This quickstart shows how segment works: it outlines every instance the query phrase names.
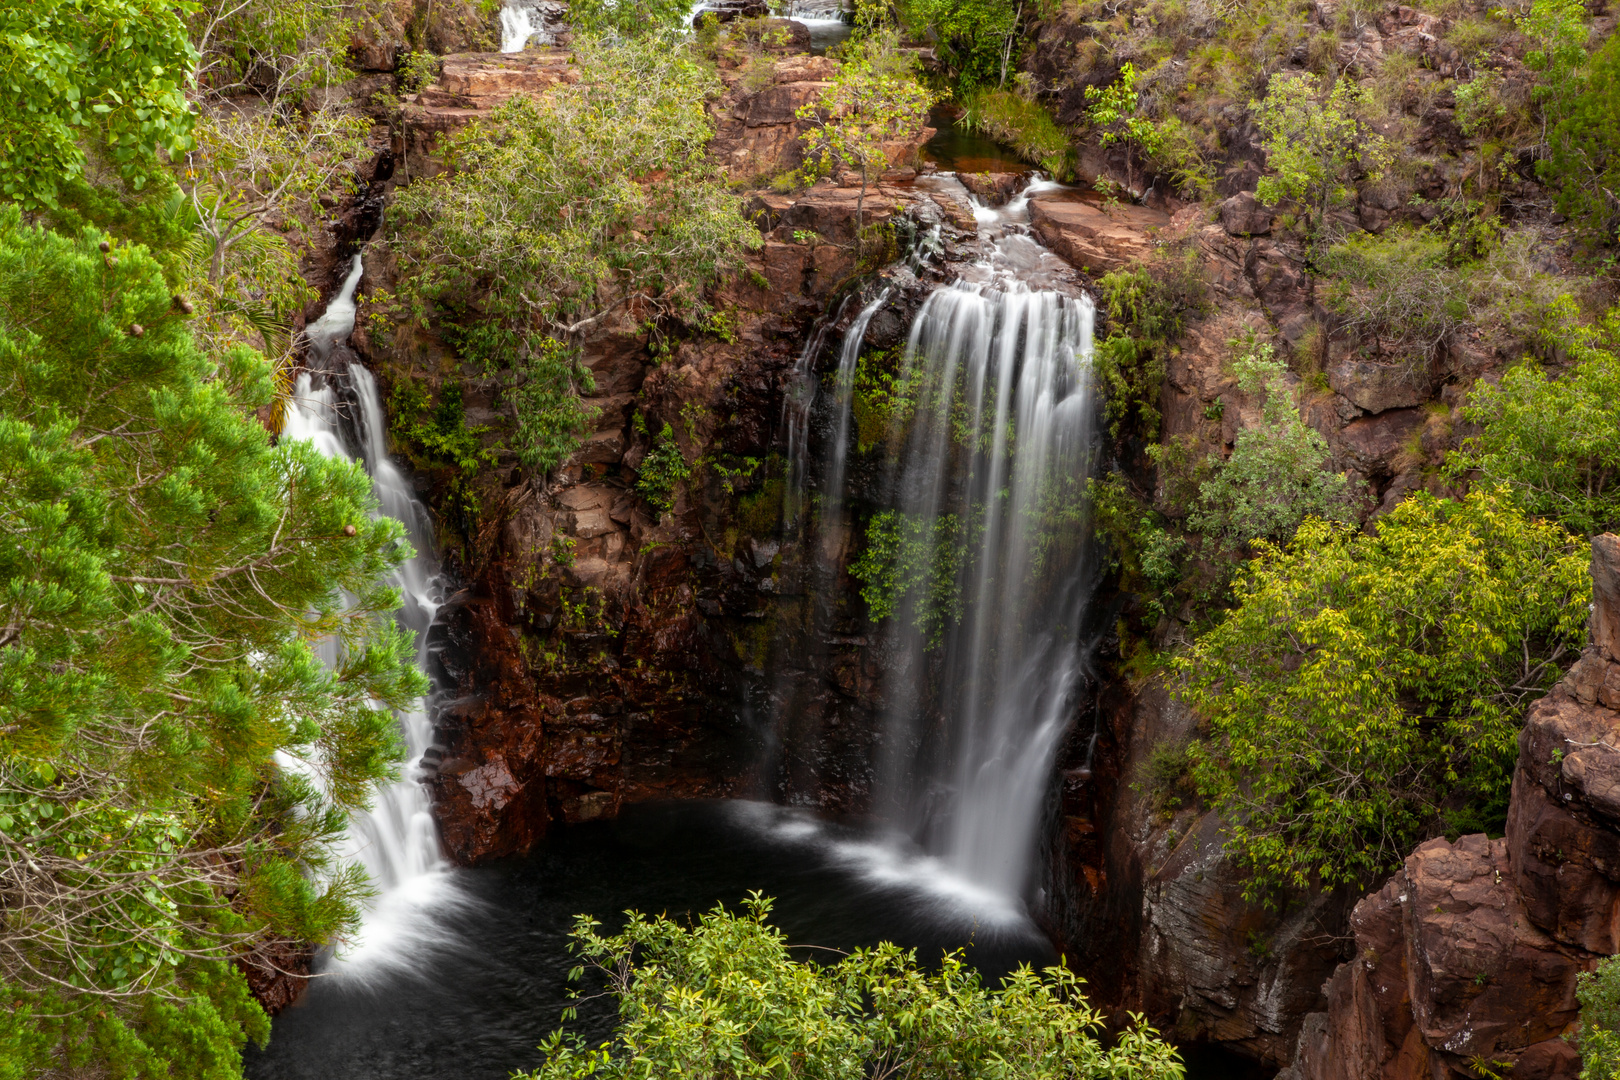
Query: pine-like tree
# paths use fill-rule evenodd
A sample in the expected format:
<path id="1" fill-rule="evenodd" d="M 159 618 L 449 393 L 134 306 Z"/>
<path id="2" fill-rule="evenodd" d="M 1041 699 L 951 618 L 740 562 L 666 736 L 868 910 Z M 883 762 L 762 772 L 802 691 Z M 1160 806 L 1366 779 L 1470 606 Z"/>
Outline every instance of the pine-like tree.
<path id="1" fill-rule="evenodd" d="M 271 400 L 270 366 L 243 347 L 215 357 L 201 351 L 156 262 L 144 248 L 109 244 L 92 232 L 71 238 L 25 225 L 15 209 L 0 213 L 0 979 L 1 1076 L 28 1075 L 46 1066 L 103 1064 L 112 1076 L 236 1077 L 242 1043 L 269 1030 L 230 959 L 276 938 L 328 941 L 353 921 L 364 878 L 327 862 L 328 843 L 399 757 L 390 712 L 424 691 L 409 638 L 388 616 L 399 600 L 384 578 L 410 552 L 397 521 L 374 518 L 370 481 L 357 465 L 325 458 L 304 442 L 273 443 L 253 412 Z M 316 649 L 335 642 L 337 666 L 328 668 Z"/>

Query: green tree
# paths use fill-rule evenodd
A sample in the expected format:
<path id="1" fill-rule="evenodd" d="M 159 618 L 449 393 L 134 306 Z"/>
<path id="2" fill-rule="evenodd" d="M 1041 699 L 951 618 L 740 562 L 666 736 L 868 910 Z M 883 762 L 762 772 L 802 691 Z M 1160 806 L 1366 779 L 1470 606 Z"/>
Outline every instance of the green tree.
<path id="1" fill-rule="evenodd" d="M 3 0 L 0 4 L 0 193 L 28 208 L 54 205 L 63 186 L 84 173 L 88 149 L 137 190 L 165 168 L 158 151 L 177 156 L 190 148 L 194 115 L 185 95 L 197 59 L 181 16 L 191 5 L 164 0 Z"/>
<path id="2" fill-rule="evenodd" d="M 1590 536 L 1620 524 L 1620 357 L 1600 343 L 1620 337 L 1620 313 L 1612 313 L 1601 330 L 1578 330 L 1566 340 L 1575 363 L 1554 378 L 1529 359 L 1506 371 L 1497 385 L 1480 380 L 1470 394 L 1463 419 L 1480 427 L 1447 462 L 1447 472 L 1459 476 L 1475 469 L 1485 482 L 1508 485 L 1527 512 L 1555 519 L 1574 531 Z M 1573 302 L 1565 297 L 1565 315 L 1574 319 Z"/>
<path id="3" fill-rule="evenodd" d="M 1081 995 L 1081 981 L 1062 966 L 1037 973 L 1024 966 L 1007 977 L 999 989 L 989 989 L 959 955 L 947 954 L 934 973 L 917 966 L 915 955 L 890 944 L 858 950 L 827 966 L 795 961 L 780 931 L 766 922 L 770 901 L 755 894 L 737 916 L 718 906 L 688 927 L 661 916 L 650 920 L 633 912 L 621 933 L 603 937 L 589 917 L 581 916 L 572 936 L 583 963 L 600 972 L 619 1003 L 620 1024 L 611 1040 L 594 1049 L 558 1031 L 541 1047 L 549 1056 L 544 1066 L 518 1080 L 695 1076 L 726 1080 L 846 1080 L 851 1077 L 890 1077 L 911 1080 L 1102 1080 L 1177 1080 L 1185 1075 L 1176 1052 L 1137 1016 L 1107 1050 L 1096 1038 L 1104 1019 Z"/>
<path id="4" fill-rule="evenodd" d="M 1286 367 L 1275 358 L 1271 345 L 1261 345 L 1236 361 L 1233 367 L 1241 390 L 1247 395 L 1263 397 L 1260 424 L 1239 433 L 1232 452 L 1224 464 L 1215 458 L 1209 464 L 1212 475 L 1200 484 L 1197 503 L 1188 515 L 1187 526 L 1230 545 L 1240 545 L 1263 539 L 1285 543 L 1306 516 L 1349 524 L 1353 518 L 1347 476 L 1326 471 L 1331 454 L 1324 438 L 1301 419 L 1285 377 Z"/>
<path id="5" fill-rule="evenodd" d="M 1265 100 L 1250 103 L 1262 133 L 1268 173 L 1259 180 L 1257 199 L 1270 206 L 1288 199 L 1300 205 L 1308 265 L 1329 210 L 1348 199 L 1354 192 L 1353 183 L 1358 177 L 1369 182 L 1377 180 L 1392 158 L 1386 140 L 1372 131 L 1361 118 L 1363 93 L 1353 80 L 1343 77 L 1324 95 L 1316 74 L 1278 74 L 1271 78 Z"/>
<path id="6" fill-rule="evenodd" d="M 1135 166 L 1132 149 L 1140 156 L 1151 158 L 1159 153 L 1163 146 L 1164 136 L 1160 125 L 1140 114 L 1139 93 L 1137 89 L 1138 74 L 1133 64 L 1127 61 L 1121 68 L 1117 81 L 1105 87 L 1086 87 L 1087 120 L 1101 132 L 1098 141 L 1103 148 L 1116 144 L 1124 146 L 1127 166 L 1127 190 L 1138 199 L 1143 193 L 1136 191 Z"/>
<path id="7" fill-rule="evenodd" d="M 402 292 L 421 319 L 445 319 L 462 352 L 508 378 L 520 437 L 514 447 L 524 464 L 549 470 L 576 448 L 589 419 L 577 397 L 594 386 L 570 342 L 624 306 L 645 323 L 663 317 L 695 319 L 706 311 L 705 287 L 742 265 L 742 253 L 762 241 L 706 152 L 714 127 L 704 105 L 721 89 L 715 69 L 694 60 L 681 40 L 653 35 L 613 45 L 585 39 L 575 47 L 580 83 L 552 88 L 541 100 L 519 95 L 447 141 L 448 172 L 402 189 L 395 198 L 389 242 L 401 256 Z"/>
<path id="8" fill-rule="evenodd" d="M 1414 842 L 1451 826 L 1464 831 L 1501 827 L 1516 754 L 1516 734 L 1528 703 L 1547 689 L 1583 644 L 1590 586 L 1587 544 L 1556 525 L 1526 518 L 1503 490 L 1477 490 L 1460 503 L 1418 495 L 1399 504 L 1372 536 L 1316 519 L 1306 520 L 1286 548 L 1259 542 L 1260 556 L 1238 575 L 1236 607 L 1173 665 L 1177 696 L 1203 716 L 1208 734 L 1192 748 L 1197 787 L 1226 823 L 1229 853 L 1251 872 L 1249 894 L 1260 897 L 1275 887 L 1361 883 L 1396 867 Z"/>
<path id="9" fill-rule="evenodd" d="M 1616 1080 L 1620 1075 L 1620 958 L 1611 957 L 1601 960 L 1593 971 L 1580 974 L 1577 978 L 1576 997 L 1581 1006 L 1579 1033 L 1570 1039 L 1578 1046 L 1582 1060 L 1581 1080 Z"/>
<path id="10" fill-rule="evenodd" d="M 1570 75 L 1570 80 L 1578 84 L 1565 101 L 1559 102 L 1554 113 L 1555 123 L 1548 137 L 1549 154 L 1537 163 L 1538 175 L 1558 192 L 1558 210 L 1575 220 L 1590 237 L 1610 245 L 1620 239 L 1620 36 L 1612 36 L 1592 56 L 1580 80 Z"/>
<path id="11" fill-rule="evenodd" d="M 1005 86 L 1025 6 L 1022 0 L 896 0 L 895 7 L 901 25 L 915 38 L 927 40 L 933 44 L 937 57 L 954 81 L 955 91 L 964 97 L 980 86 Z"/>
<path id="12" fill-rule="evenodd" d="M 812 121 L 814 125 L 800 137 L 806 143 L 804 173 L 807 182 L 833 173 L 836 168 L 849 167 L 859 171 L 860 184 L 855 225 L 858 251 L 863 243 L 864 201 L 870 182 L 887 169 L 904 163 L 890 160 L 891 146 L 915 136 L 923 127 L 935 96 L 913 75 L 911 58 L 897 49 L 898 38 L 880 32 L 864 39 L 843 59 L 836 76 L 816 100 L 797 109 L 798 119 Z"/>
<path id="13" fill-rule="evenodd" d="M 569 22 L 576 31 L 588 34 L 607 34 L 625 37 L 657 36 L 670 30 L 687 28 L 693 13 L 693 5 L 687 0 L 571 0 L 568 10 Z"/>
<path id="14" fill-rule="evenodd" d="M 265 1038 L 269 1027 L 229 959 L 270 940 L 328 941 L 354 921 L 363 873 L 328 865 L 329 843 L 397 762 L 398 738 L 389 712 L 424 692 L 411 641 L 388 616 L 399 600 L 383 579 L 409 554 L 399 522 L 374 518 L 370 481 L 357 465 L 325 458 L 303 441 L 273 445 L 253 413 L 271 398 L 270 368 L 259 355 L 240 347 L 212 356 L 197 349 L 186 317 L 148 252 L 85 233 L 75 240 L 23 225 L 14 208 L 0 216 L 0 890 L 7 914 L 0 928 L 0 1047 L 21 1048 L 23 1069 L 108 1067 L 127 1077 L 237 1077 L 244 1037 Z M 342 659 L 328 670 L 314 647 L 335 638 Z M 304 762 L 296 771 L 278 766 L 280 755 Z"/>

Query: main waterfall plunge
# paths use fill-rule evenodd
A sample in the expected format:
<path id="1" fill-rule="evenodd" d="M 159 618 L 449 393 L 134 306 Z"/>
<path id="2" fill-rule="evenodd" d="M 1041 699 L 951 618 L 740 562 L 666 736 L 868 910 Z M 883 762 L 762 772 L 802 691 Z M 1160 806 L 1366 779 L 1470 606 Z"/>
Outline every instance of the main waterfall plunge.
<path id="1" fill-rule="evenodd" d="M 881 730 L 870 803 L 878 819 L 922 848 L 917 873 L 942 872 L 982 892 L 1014 901 L 1032 885 L 1030 871 L 1059 742 L 1072 725 L 1082 661 L 1081 628 L 1089 589 L 1086 481 L 1095 452 L 1091 365 L 1094 306 L 1079 290 L 1031 287 L 1056 281 L 1061 268 L 1024 231 L 1027 191 L 1002 210 L 978 207 L 983 256 L 953 282 L 931 292 L 915 314 L 886 392 L 889 427 L 859 493 L 845 488 L 857 448 L 852 415 L 864 333 L 893 291 L 886 288 L 848 324 L 836 369 L 818 395 L 827 416 L 819 469 L 807 459 L 817 334 L 807 344 L 785 419 L 790 463 L 785 527 L 812 537 L 818 590 L 839 588 L 839 560 L 852 561 L 846 540 L 856 499 L 867 502 L 864 545 L 856 540 L 852 569 L 894 609 L 879 627 L 883 671 L 876 696 Z M 777 692 L 777 713 L 803 710 L 802 688 Z M 832 640 L 828 602 L 811 637 Z"/>

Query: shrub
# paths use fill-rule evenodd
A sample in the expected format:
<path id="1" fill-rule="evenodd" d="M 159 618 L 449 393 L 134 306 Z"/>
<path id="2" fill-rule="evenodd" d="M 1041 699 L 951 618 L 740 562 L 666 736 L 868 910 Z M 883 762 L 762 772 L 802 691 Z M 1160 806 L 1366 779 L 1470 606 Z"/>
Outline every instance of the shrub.
<path id="1" fill-rule="evenodd" d="M 950 626 L 960 621 L 962 614 L 961 579 L 972 537 L 981 526 L 948 513 L 929 518 L 890 510 L 875 514 L 867 523 L 864 549 L 849 567 L 851 576 L 862 583 L 860 593 L 874 622 L 899 615 L 906 617 L 936 645 Z"/>
<path id="2" fill-rule="evenodd" d="M 1418 494 L 1397 505 L 1372 535 L 1309 518 L 1285 548 L 1259 542 L 1260 555 L 1238 575 L 1236 607 L 1175 663 L 1176 694 L 1204 718 L 1208 735 L 1192 748 L 1198 788 L 1226 823 L 1228 852 L 1251 873 L 1248 896 L 1258 897 L 1277 887 L 1363 883 L 1396 867 L 1415 841 L 1442 831 L 1442 810 L 1459 807 L 1499 828 L 1504 819 L 1520 723 L 1527 704 L 1546 690 L 1583 645 L 1590 585 L 1587 544 L 1558 526 L 1526 518 L 1504 490 L 1481 488 L 1459 503 Z"/>
<path id="3" fill-rule="evenodd" d="M 1590 238 L 1605 243 L 1615 243 L 1620 225 L 1620 154 L 1620 36 L 1612 36 L 1591 58 L 1577 91 L 1559 107 L 1549 139 L 1549 156 L 1537 164 L 1538 175 L 1558 192 L 1558 208 L 1575 221 Z"/>
<path id="4" fill-rule="evenodd" d="M 1150 439 L 1157 435 L 1160 419 L 1158 404 L 1165 372 L 1166 356 L 1171 344 L 1182 335 L 1187 317 L 1205 310 L 1207 292 L 1195 251 L 1179 258 L 1169 255 L 1107 273 L 1098 281 L 1105 310 L 1111 322 L 1108 337 L 1096 346 L 1094 361 L 1098 380 L 1107 392 L 1105 415 L 1114 438 L 1130 430 Z"/>
<path id="5" fill-rule="evenodd" d="M 1384 138 L 1371 131 L 1361 118 L 1363 94 L 1355 82 L 1343 77 L 1324 95 L 1314 74 L 1278 75 L 1271 79 L 1265 101 L 1250 103 L 1262 132 L 1269 173 L 1258 182 L 1257 198 L 1270 206 L 1289 199 L 1300 206 L 1308 260 L 1330 209 L 1346 200 L 1353 192 L 1352 181 L 1359 176 L 1368 182 L 1376 180 L 1392 158 Z"/>
<path id="6" fill-rule="evenodd" d="M 618 1004 L 619 1026 L 610 1041 L 589 1050 L 580 1039 L 555 1032 L 543 1046 L 547 1063 L 517 1080 L 567 1080 L 689 1076 L 733 1080 L 836 1080 L 873 1075 L 938 1080 L 1016 1076 L 1028 1080 L 1086 1080 L 1129 1076 L 1141 1080 L 1179 1080 L 1184 1074 L 1175 1051 L 1135 1016 L 1106 1050 L 1098 1039 L 1104 1018 L 1080 994 L 1081 981 L 1061 966 L 1038 973 L 1022 966 L 992 990 L 955 954 L 947 954 L 933 971 L 918 966 L 915 955 L 888 943 L 855 951 L 827 966 L 795 961 L 781 932 L 766 922 L 771 902 L 754 894 L 737 916 L 718 906 L 688 927 L 662 916 L 651 919 L 632 913 L 622 932 L 604 937 L 590 918 L 581 916 L 572 934 L 583 963 L 601 973 Z"/>
<path id="7" fill-rule="evenodd" d="M 1320 268 L 1335 279 L 1329 302 L 1343 317 L 1344 325 L 1379 350 L 1389 352 L 1415 376 L 1426 376 L 1435 349 L 1451 337 L 1467 320 L 1469 309 L 1466 280 L 1448 265 L 1449 247 L 1445 241 L 1426 232 L 1392 231 L 1383 236 L 1359 235 L 1333 246 L 1320 257 Z"/>
<path id="8" fill-rule="evenodd" d="M 1476 470 L 1484 481 L 1507 485 L 1527 512 L 1556 520 L 1573 530 L 1589 536 L 1620 525 L 1620 357 L 1596 344 L 1595 334 L 1579 333 L 1572 343 L 1575 362 L 1565 374 L 1553 378 L 1529 360 L 1506 371 L 1497 386 L 1480 380 L 1470 394 L 1463 418 L 1481 426 L 1446 463 L 1453 476 Z M 1610 333 L 1620 332 L 1611 315 Z"/>
<path id="9" fill-rule="evenodd" d="M 637 470 L 636 490 L 660 513 L 666 512 L 673 506 L 675 488 L 690 477 L 692 471 L 677 442 L 671 425 L 665 422 L 653 447 L 647 454 Z"/>
<path id="10" fill-rule="evenodd" d="M 1609 957 L 1599 961 L 1595 969 L 1577 976 L 1576 997 L 1581 1007 L 1579 1032 L 1571 1040 L 1579 1049 L 1582 1060 L 1581 1080 L 1613 1080 L 1620 1075 L 1620 957 Z"/>
<path id="11" fill-rule="evenodd" d="M 1353 518 L 1347 476 L 1326 471 L 1330 455 L 1325 439 L 1300 418 L 1285 378 L 1286 367 L 1274 358 L 1272 346 L 1263 344 L 1234 364 L 1240 388 L 1245 394 L 1263 396 L 1261 423 L 1238 434 L 1231 456 L 1224 462 L 1210 461 L 1211 475 L 1199 485 L 1197 501 L 1187 520 L 1188 526 L 1231 547 L 1263 539 L 1285 543 L 1306 516 L 1348 524 Z"/>

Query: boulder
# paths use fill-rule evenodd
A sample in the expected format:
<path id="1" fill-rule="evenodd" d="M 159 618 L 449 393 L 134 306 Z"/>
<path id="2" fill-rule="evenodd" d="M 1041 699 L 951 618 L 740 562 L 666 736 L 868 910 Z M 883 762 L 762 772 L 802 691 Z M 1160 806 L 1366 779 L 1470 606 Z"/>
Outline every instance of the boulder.
<path id="1" fill-rule="evenodd" d="M 1368 413 L 1379 413 L 1392 409 L 1411 408 L 1428 402 L 1434 385 L 1426 372 L 1413 372 L 1408 365 L 1380 363 L 1344 357 L 1329 364 L 1326 373 L 1330 387 Z"/>
<path id="2" fill-rule="evenodd" d="M 1271 212 L 1258 202 L 1253 192 L 1245 191 L 1232 196 L 1218 205 L 1220 224 L 1230 236 L 1262 236 L 1270 233 L 1273 221 Z"/>
<path id="3" fill-rule="evenodd" d="M 1460 838 L 1455 844 L 1437 838 L 1418 847 L 1406 861 L 1404 915 L 1413 1017 L 1427 1046 L 1463 1058 L 1519 1049 L 1559 1034 L 1576 1017 L 1575 978 L 1586 967 L 1582 958 L 1564 949 L 1532 924 L 1514 884 L 1508 841 L 1475 835 Z"/>
<path id="4" fill-rule="evenodd" d="M 1103 273 L 1145 260 L 1153 251 L 1152 231 L 1169 224 L 1169 214 L 1141 206 L 1117 206 L 1106 211 L 1098 205 L 1065 197 L 1034 198 L 1029 205 L 1032 230 L 1043 244 L 1075 267 L 1094 273 Z"/>

